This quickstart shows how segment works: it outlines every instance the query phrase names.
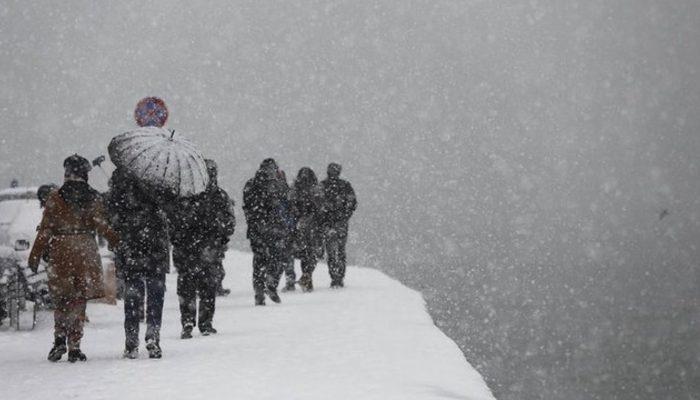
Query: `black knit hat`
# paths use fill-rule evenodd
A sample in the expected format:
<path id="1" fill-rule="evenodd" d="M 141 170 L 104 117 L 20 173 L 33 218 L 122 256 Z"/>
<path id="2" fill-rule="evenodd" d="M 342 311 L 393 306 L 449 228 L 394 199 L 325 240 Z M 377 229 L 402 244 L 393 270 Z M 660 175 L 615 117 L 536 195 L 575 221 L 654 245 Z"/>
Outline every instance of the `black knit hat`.
<path id="1" fill-rule="evenodd" d="M 260 169 L 264 170 L 268 169 L 272 169 L 277 170 L 278 166 L 276 162 L 273 158 L 266 158 L 268 159 L 264 159 L 260 165 Z"/>
<path id="2" fill-rule="evenodd" d="M 80 178 L 86 181 L 88 180 L 88 174 L 92 167 L 89 161 L 83 157 L 75 154 L 65 159 L 63 165 L 65 170 L 64 177 L 68 177 L 72 175 Z"/>

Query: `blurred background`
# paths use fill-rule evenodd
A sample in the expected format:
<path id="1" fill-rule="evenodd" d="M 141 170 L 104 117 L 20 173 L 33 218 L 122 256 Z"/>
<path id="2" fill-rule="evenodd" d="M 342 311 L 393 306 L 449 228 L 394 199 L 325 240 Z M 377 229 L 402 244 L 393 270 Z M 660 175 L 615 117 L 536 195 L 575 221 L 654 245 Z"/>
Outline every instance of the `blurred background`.
<path id="1" fill-rule="evenodd" d="M 62 181 L 62 159 L 76 151 L 90 159 L 104 153 L 111 137 L 135 127 L 133 109 L 140 97 L 160 96 L 171 109 L 167 127 L 192 140 L 220 165 L 220 184 L 240 203 L 242 187 L 264 157 L 275 157 L 291 179 L 301 166 L 310 166 L 322 177 L 329 161 L 341 162 L 360 199 L 348 246 L 351 263 L 380 269 L 422 292 L 436 324 L 456 341 L 499 399 L 697 399 L 700 392 L 700 106 L 700 3 L 694 0 L 540 1 L 353 0 L 100 2 L 82 1 L 3 1 L 0 5 L 0 187 L 17 178 L 22 186 Z M 247 249 L 241 207 L 234 247 Z M 106 189 L 106 176 L 98 169 L 90 176 L 96 188 Z"/>

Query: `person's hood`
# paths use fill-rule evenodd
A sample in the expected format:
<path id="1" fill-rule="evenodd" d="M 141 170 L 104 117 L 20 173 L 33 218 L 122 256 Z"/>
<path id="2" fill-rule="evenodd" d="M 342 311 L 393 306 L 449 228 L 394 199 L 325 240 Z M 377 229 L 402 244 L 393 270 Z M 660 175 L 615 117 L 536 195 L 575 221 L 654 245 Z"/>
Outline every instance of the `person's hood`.
<path id="1" fill-rule="evenodd" d="M 261 168 L 257 170 L 254 179 L 259 182 L 265 182 L 269 180 L 270 180 L 269 173 L 265 170 Z"/>
<path id="2" fill-rule="evenodd" d="M 59 190 L 59 194 L 63 200 L 73 208 L 81 208 L 86 206 L 95 200 L 100 195 L 95 190 L 91 188 L 87 182 L 81 181 L 72 181 L 66 181 Z"/>

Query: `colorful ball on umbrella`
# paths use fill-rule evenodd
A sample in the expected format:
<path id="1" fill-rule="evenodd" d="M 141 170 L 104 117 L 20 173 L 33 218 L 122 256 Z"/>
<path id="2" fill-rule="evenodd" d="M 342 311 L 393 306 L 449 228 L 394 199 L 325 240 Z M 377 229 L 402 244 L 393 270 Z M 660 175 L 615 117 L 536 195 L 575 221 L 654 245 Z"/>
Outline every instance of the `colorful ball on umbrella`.
<path id="1" fill-rule="evenodd" d="M 134 114 L 135 119 L 138 125 L 142 127 L 150 126 L 161 127 L 164 125 L 168 117 L 168 110 L 164 101 L 157 97 L 147 97 L 140 100 L 137 105 Z"/>

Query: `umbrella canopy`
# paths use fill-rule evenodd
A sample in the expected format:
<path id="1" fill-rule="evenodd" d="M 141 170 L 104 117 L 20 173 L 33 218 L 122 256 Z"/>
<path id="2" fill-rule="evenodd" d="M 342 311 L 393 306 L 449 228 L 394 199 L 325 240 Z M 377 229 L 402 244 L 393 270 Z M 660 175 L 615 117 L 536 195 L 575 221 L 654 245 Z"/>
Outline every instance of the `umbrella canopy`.
<path id="1" fill-rule="evenodd" d="M 209 182 L 205 161 L 200 153 L 192 143 L 179 137 L 175 137 L 174 133 L 158 127 L 143 127 L 132 131 L 124 133 L 113 138 L 108 147 L 110 158 L 117 167 L 123 168 L 132 174 L 144 184 L 159 190 L 164 190 L 175 196 L 184 197 L 203 192 L 206 188 Z"/>

